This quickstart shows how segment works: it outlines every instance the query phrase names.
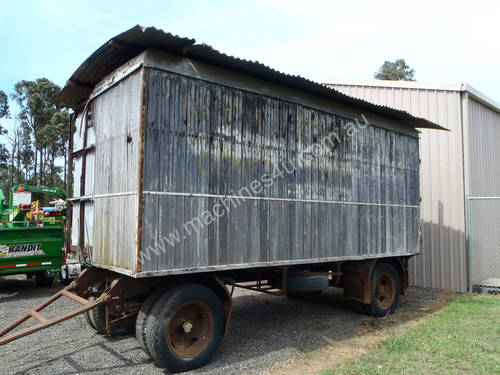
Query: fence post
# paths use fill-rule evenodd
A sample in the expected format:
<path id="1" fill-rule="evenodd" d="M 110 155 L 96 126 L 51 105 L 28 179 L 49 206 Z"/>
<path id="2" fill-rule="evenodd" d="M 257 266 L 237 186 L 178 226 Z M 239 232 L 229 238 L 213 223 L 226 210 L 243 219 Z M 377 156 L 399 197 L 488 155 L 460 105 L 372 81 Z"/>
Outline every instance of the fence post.
<path id="1" fill-rule="evenodd" d="M 466 197 L 467 217 L 467 252 L 468 274 L 468 289 L 469 293 L 472 293 L 472 261 L 471 248 L 472 250 L 471 243 L 471 222 L 470 197 Z"/>

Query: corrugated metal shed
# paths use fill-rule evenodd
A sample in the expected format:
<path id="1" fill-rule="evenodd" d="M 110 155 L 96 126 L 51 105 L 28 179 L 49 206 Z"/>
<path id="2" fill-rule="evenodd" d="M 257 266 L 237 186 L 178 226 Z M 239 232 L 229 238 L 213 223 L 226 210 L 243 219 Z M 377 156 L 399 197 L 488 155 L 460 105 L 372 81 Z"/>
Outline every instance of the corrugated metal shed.
<path id="1" fill-rule="evenodd" d="M 404 110 L 448 128 L 451 132 L 430 132 L 424 129 L 420 138 L 421 172 L 421 210 L 423 245 L 423 253 L 412 261 L 410 280 L 415 285 L 461 291 L 465 291 L 467 287 L 466 229 L 465 196 L 492 195 L 500 195 L 500 174 L 495 140 L 500 138 L 500 105 L 468 85 L 446 85 L 422 84 L 418 82 L 372 81 L 333 81 L 326 85 L 349 95 L 376 103 Z"/>
<path id="2" fill-rule="evenodd" d="M 500 139 L 500 106 L 499 104 L 496 111 L 483 102 L 479 101 L 474 97 L 469 97 L 468 102 L 467 113 L 468 131 L 467 156 L 466 160 L 469 165 L 468 174 L 468 183 L 466 187 L 467 195 L 474 196 L 500 196 L 500 169 L 498 166 L 499 159 L 498 154 L 498 142 Z"/>
<path id="3" fill-rule="evenodd" d="M 237 58 L 220 52 L 205 44 L 196 44 L 194 39 L 178 37 L 152 27 L 143 27 L 138 25 L 109 40 L 91 55 L 75 72 L 68 81 L 59 98 L 59 105 L 74 108 L 85 102 L 95 87 L 103 78 L 126 62 L 147 49 L 156 49 L 203 62 L 220 67 L 306 92 L 377 113 L 381 115 L 395 119 L 411 127 L 439 129 L 438 125 L 425 119 L 417 118 L 404 111 L 393 109 L 348 96 L 338 91 L 299 76 L 289 75 L 273 69 L 261 63 Z"/>

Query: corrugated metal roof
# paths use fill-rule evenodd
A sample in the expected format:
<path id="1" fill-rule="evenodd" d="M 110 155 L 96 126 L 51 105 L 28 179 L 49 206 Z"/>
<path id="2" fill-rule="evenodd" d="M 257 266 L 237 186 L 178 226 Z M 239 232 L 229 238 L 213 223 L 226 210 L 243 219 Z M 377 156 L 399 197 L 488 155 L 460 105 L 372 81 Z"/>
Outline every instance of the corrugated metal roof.
<path id="1" fill-rule="evenodd" d="M 194 39 L 185 38 L 170 34 L 152 27 L 145 28 L 137 24 L 136 26 L 112 38 L 98 49 L 89 57 L 84 61 L 67 82 L 59 98 L 58 103 L 63 106 L 74 108 L 80 103 L 87 99 L 95 86 L 106 76 L 123 64 L 147 49 L 152 48 L 171 52 L 175 54 L 184 55 L 184 50 L 195 43 Z"/>
<path id="2" fill-rule="evenodd" d="M 495 111 L 500 113 L 500 104 L 483 93 L 466 83 L 460 84 L 449 84 L 431 83 L 411 81 L 370 80 L 349 80 L 336 79 L 332 80 L 326 80 L 323 82 L 326 86 L 334 88 L 335 86 L 342 85 L 376 87 L 387 87 L 411 89 L 418 90 L 418 89 L 429 90 L 467 92 L 477 100 Z"/>
<path id="3" fill-rule="evenodd" d="M 367 110 L 398 120 L 410 127 L 444 129 L 440 126 L 430 121 L 421 118 L 417 118 L 406 112 L 388 107 L 374 104 L 344 94 L 334 89 L 299 76 L 291 75 L 277 71 L 259 62 L 241 59 L 224 54 L 205 44 L 196 44 L 194 39 L 180 37 L 152 27 L 143 27 L 138 25 L 111 39 L 92 54 L 75 72 L 68 81 L 59 98 L 59 105 L 74 108 L 87 99 L 95 86 L 107 75 L 132 58 L 147 49 L 157 49 L 200 61 L 272 82 Z"/>

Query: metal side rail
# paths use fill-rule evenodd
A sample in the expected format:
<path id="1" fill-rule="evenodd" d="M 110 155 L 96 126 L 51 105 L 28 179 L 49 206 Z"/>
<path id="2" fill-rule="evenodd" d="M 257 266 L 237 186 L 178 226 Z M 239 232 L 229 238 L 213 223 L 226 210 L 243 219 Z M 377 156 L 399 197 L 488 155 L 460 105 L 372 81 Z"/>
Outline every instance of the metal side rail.
<path id="1" fill-rule="evenodd" d="M 102 294 L 94 301 L 90 301 L 71 292 L 75 289 L 75 282 L 72 282 L 70 285 L 55 294 L 33 309 L 28 312 L 18 319 L 0 331 L 0 346 L 49 327 L 84 313 L 106 302 L 109 295 L 106 292 Z M 51 319 L 47 319 L 39 313 L 45 308 L 62 297 L 66 297 L 80 304 L 80 307 L 61 315 Z M 4 336 L 31 318 L 33 318 L 38 321 L 38 324 L 21 330 L 6 336 Z"/>

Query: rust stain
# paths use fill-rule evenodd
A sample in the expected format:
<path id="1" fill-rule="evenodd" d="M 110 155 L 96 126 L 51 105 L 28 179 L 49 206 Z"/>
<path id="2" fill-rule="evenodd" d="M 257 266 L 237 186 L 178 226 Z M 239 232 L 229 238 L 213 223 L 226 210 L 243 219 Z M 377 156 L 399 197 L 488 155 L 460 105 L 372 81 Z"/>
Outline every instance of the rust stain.
<path id="1" fill-rule="evenodd" d="M 144 209 L 143 194 L 144 186 L 143 188 L 144 174 L 144 151 L 145 131 L 144 133 L 145 124 L 147 99 L 146 92 L 146 88 L 147 72 L 143 66 L 141 74 L 142 76 L 142 82 L 141 113 L 139 131 L 138 170 L 139 168 L 138 195 L 138 216 L 137 239 L 137 255 L 136 272 L 141 272 L 142 266 L 141 259 L 143 226 L 143 215 Z"/>

